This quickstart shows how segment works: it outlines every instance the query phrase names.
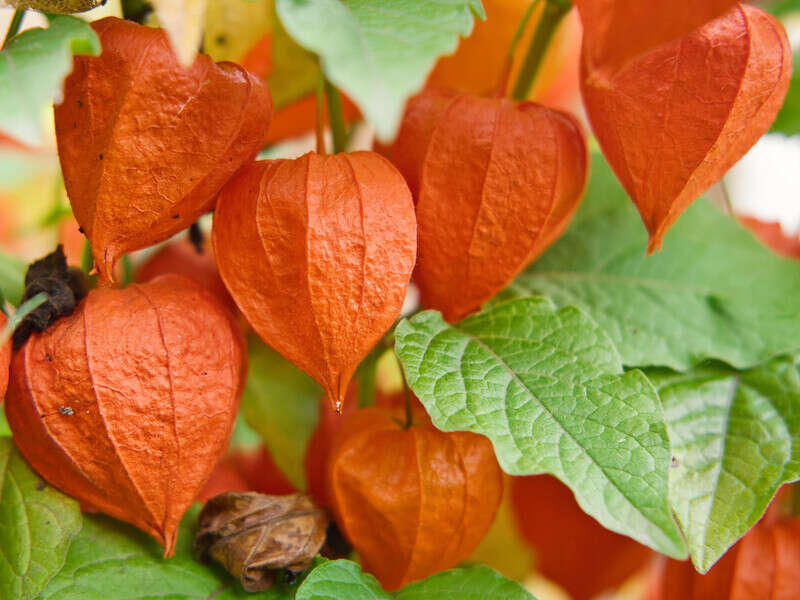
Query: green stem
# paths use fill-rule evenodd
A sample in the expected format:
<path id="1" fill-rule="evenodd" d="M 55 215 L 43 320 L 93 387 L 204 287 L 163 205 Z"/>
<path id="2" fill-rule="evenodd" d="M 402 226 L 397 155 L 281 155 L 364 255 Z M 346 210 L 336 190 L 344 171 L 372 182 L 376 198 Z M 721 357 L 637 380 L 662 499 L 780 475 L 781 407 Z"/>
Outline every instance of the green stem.
<path id="1" fill-rule="evenodd" d="M 334 153 L 344 152 L 346 150 L 348 138 L 343 115 L 342 102 L 341 94 L 337 88 L 325 78 L 325 90 L 327 98 L 329 119 L 333 141 L 333 149 Z"/>
<path id="2" fill-rule="evenodd" d="M 495 93 L 496 97 L 505 97 L 508 83 L 513 66 L 514 58 L 518 44 L 535 10 L 543 0 L 533 0 L 526 10 L 516 30 L 508 49 L 505 63 L 502 71 L 497 83 Z"/>
<path id="3" fill-rule="evenodd" d="M 85 238 L 81 259 L 81 268 L 84 273 L 88 276 L 93 267 L 94 259 L 93 260 L 92 249 L 89 240 Z"/>
<path id="4" fill-rule="evenodd" d="M 554 35 L 563 19 L 572 9 L 572 4 L 570 0 L 546 0 L 544 10 L 522 66 L 519 76 L 511 96 L 513 100 L 524 101 L 529 95 L 537 75 Z"/>
<path id="5" fill-rule="evenodd" d="M 134 276 L 133 269 L 133 264 L 130 255 L 126 254 L 121 257 L 122 271 L 122 287 L 125 287 L 133 281 Z"/>
<path id="6" fill-rule="evenodd" d="M 40 292 L 26 301 L 11 315 L 2 331 L 0 334 L 0 345 L 5 344 L 11 337 L 24 318 L 45 302 L 47 301 L 48 297 L 44 292 Z"/>
<path id="7" fill-rule="evenodd" d="M 325 80 L 321 70 L 320 69 L 316 93 L 316 127 L 315 131 L 316 137 L 316 152 L 319 154 L 325 154 L 326 152 L 324 134 L 324 96 Z"/>
<path id="8" fill-rule="evenodd" d="M 24 14 L 27 9 L 21 8 L 15 9 L 15 11 L 6 33 L 2 47 L 4 51 L 8 46 L 11 40 L 19 31 Z"/>

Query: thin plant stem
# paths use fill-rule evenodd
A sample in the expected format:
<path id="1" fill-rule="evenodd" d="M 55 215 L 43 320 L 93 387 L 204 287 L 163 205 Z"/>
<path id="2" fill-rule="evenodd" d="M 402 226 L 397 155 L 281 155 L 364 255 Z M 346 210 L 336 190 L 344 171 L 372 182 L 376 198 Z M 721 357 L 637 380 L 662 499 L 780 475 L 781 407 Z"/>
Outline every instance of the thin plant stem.
<path id="1" fill-rule="evenodd" d="M 8 28 L 2 46 L 2 50 L 5 50 L 8 46 L 10 42 L 16 35 L 19 31 L 26 9 L 22 8 L 15 9 L 15 11 Z"/>
<path id="2" fill-rule="evenodd" d="M 495 89 L 495 96 L 502 97 L 506 95 L 509 80 L 513 66 L 514 56 L 520 40 L 534 12 L 541 3 L 542 0 L 533 0 L 525 12 L 517 28 L 509 46 L 506 59 Z"/>
<path id="3" fill-rule="evenodd" d="M 324 131 L 324 104 L 325 100 L 324 93 L 325 83 L 324 76 L 320 70 L 316 92 L 316 150 L 318 154 L 326 154 Z"/>
<path id="4" fill-rule="evenodd" d="M 546 55 L 553 37 L 563 19 L 572 9 L 572 4 L 570 0 L 545 0 L 543 12 L 525 58 L 511 96 L 513 100 L 522 101 L 527 99 L 534 84 L 540 67 Z"/>
<path id="5" fill-rule="evenodd" d="M 348 138 L 343 116 L 342 101 L 341 95 L 338 89 L 325 78 L 325 91 L 327 100 L 329 121 L 331 129 L 333 141 L 333 149 L 334 153 L 344 152 L 347 146 Z"/>
<path id="6" fill-rule="evenodd" d="M 5 344 L 12 336 L 17 327 L 20 325 L 24 318 L 49 299 L 45 292 L 40 292 L 20 305 L 14 313 L 9 318 L 0 335 L 0 345 Z"/>
<path id="7" fill-rule="evenodd" d="M 81 259 L 81 268 L 84 273 L 88 276 L 90 275 L 94 265 L 94 261 L 91 246 L 89 240 L 85 238 L 84 242 Z"/>

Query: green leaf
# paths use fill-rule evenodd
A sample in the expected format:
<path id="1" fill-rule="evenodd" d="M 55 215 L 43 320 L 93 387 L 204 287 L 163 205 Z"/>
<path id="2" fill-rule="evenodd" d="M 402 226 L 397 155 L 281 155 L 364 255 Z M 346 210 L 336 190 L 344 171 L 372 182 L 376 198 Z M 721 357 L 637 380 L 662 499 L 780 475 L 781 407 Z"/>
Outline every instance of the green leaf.
<path id="1" fill-rule="evenodd" d="M 431 0 L 423 3 L 413 0 L 383 0 L 379 2 L 367 0 L 276 0 L 277 12 L 286 30 L 303 47 L 318 54 L 326 77 L 352 98 L 375 128 L 379 139 L 388 143 L 396 134 L 407 98 L 420 89 L 438 57 L 456 50 L 459 35 L 465 36 L 471 34 L 474 14 L 485 19 L 481 0 Z"/>
<path id="2" fill-rule="evenodd" d="M 4 411 L 0 410 L 0 437 L 9 437 L 12 435 L 6 418 Z"/>
<path id="3" fill-rule="evenodd" d="M 333 560 L 320 565 L 309 574 L 297 591 L 296 600 L 337 600 L 341 599 L 354 600 L 391 600 L 392 595 L 382 590 L 381 586 L 373 576 L 362 572 L 360 565 L 348 560 Z"/>
<path id="4" fill-rule="evenodd" d="M 749 233 L 704 200 L 697 201 L 681 216 L 666 237 L 663 252 L 645 257 L 647 237 L 637 212 L 600 153 L 594 155 L 592 179 L 582 205 L 566 234 L 503 293 L 501 298 L 546 295 L 559 306 L 577 305 L 607 332 L 619 351 L 626 366 L 666 366 L 681 372 L 707 359 L 718 359 L 739 368 L 747 368 L 800 348 L 800 262 L 779 258 L 766 249 Z"/>
<path id="5" fill-rule="evenodd" d="M 800 0 L 778 0 L 769 4 L 766 8 L 772 13 L 777 16 L 782 16 L 796 12 L 800 12 Z"/>
<path id="6" fill-rule="evenodd" d="M 192 548 L 194 530 L 200 506 L 196 504 L 182 520 L 175 556 L 169 559 L 162 559 L 163 549 L 150 537 L 131 526 L 102 515 L 85 516 L 83 529 L 73 542 L 63 568 L 40 596 L 41 600 L 204 600 L 211 598 L 218 600 L 250 599 L 255 600 L 287 600 L 291 597 L 289 589 L 283 583 L 259 594 L 249 594 L 218 566 L 200 564 L 194 558 Z"/>
<path id="7" fill-rule="evenodd" d="M 800 479 L 800 358 L 780 358 L 760 367 L 740 373 L 722 365 L 706 366 L 686 374 L 654 375 L 662 400 L 674 457 L 670 478 L 670 502 L 687 539 L 693 562 L 698 570 L 705 572 L 740 537 L 759 520 L 780 485 Z"/>
<path id="8" fill-rule="evenodd" d="M 27 268 L 26 264 L 18 258 L 4 252 L 0 250 L 0 292 L 5 299 L 15 305 L 18 305 L 22 297 L 24 290 L 24 279 Z"/>
<path id="9" fill-rule="evenodd" d="M 499 573 L 485 566 L 477 566 L 472 568 L 450 570 L 433 575 L 422 581 L 410 584 L 396 594 L 397 600 L 479 600 L 492 599 L 515 600 L 536 600 L 519 583 L 505 578 Z"/>
<path id="10" fill-rule="evenodd" d="M 250 336 L 248 343 L 249 364 L 247 381 L 241 403 L 242 410 L 248 423 L 261 437 L 276 463 L 294 486 L 299 489 L 305 489 L 304 457 L 308 440 L 317 422 L 319 399 L 324 395 L 319 385 L 311 378 L 262 342 L 255 336 Z"/>
<path id="11" fill-rule="evenodd" d="M 796 66 L 793 72 L 789 88 L 782 107 L 777 116 L 771 128 L 771 132 L 779 132 L 788 135 L 795 135 L 800 134 L 800 69 Z M 795 53 L 793 57 L 793 65 L 800 65 L 800 53 Z M 800 1 L 796 3 L 800 6 Z"/>
<path id="12" fill-rule="evenodd" d="M 41 125 L 44 120 L 44 112 L 48 104 L 60 101 L 63 79 L 72 71 L 72 54 L 98 55 L 101 50 L 99 40 L 90 25 L 81 19 L 63 15 L 50 16 L 50 26 L 46 29 L 36 28 L 28 30 L 14 38 L 6 49 L 0 53 L 0 129 L 23 142 L 34 145 L 41 143 Z"/>
<path id="13" fill-rule="evenodd" d="M 71 541 L 81 528 L 81 515 L 77 502 L 44 483 L 40 477 L 32 470 L 9 438 L 3 436 L 0 440 L 0 597 L 4 600 L 34 599 L 63 565 Z"/>
<path id="14" fill-rule="evenodd" d="M 408 382 L 425 406 L 435 426 L 444 431 L 470 431 L 485 435 L 491 440 L 501 467 L 512 475 L 551 473 L 571 487 L 581 508 L 606 527 L 632 537 L 670 556 L 685 557 L 686 549 L 667 502 L 667 478 L 670 458 L 669 445 L 660 402 L 652 383 L 639 371 L 624 373 L 619 356 L 608 336 L 579 310 L 571 306 L 558 310 L 545 298 L 527 298 L 501 303 L 454 326 L 445 323 L 438 312 L 428 311 L 400 323 L 396 330 L 396 351 L 403 362 Z"/>
<path id="15" fill-rule="evenodd" d="M 490 568 L 483 566 L 445 571 L 431 576 L 424 580 L 410 584 L 393 594 L 383 590 L 377 580 L 371 575 L 363 573 L 359 565 L 347 560 L 334 560 L 315 568 L 297 591 L 296 600 L 390 600 L 394 598 L 398 600 L 481 600 L 493 598 L 508 600 L 535 600 L 519 583 L 509 580 Z"/>

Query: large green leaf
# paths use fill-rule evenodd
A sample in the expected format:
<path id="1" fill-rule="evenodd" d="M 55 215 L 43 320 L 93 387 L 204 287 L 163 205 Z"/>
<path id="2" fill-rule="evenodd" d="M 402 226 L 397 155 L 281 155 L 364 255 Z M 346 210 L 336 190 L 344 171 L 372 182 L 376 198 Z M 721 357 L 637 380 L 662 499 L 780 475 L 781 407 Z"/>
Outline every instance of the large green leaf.
<path id="1" fill-rule="evenodd" d="M 73 54 L 99 55 L 101 49 L 99 41 L 94 31 L 85 21 L 69 16 L 57 15 L 50 17 L 50 26 L 46 29 L 36 28 L 28 30 L 13 39 L 7 48 L 0 53 L 0 130 L 28 144 L 36 145 L 41 142 L 41 129 L 47 105 L 60 99 L 63 80 L 71 71 Z"/>
<path id="2" fill-rule="evenodd" d="M 261 437 L 276 463 L 295 487 L 301 490 L 305 488 L 304 460 L 307 443 L 318 419 L 318 403 L 323 394 L 319 385 L 306 374 L 262 342 L 255 335 L 248 339 L 249 369 L 241 406 L 247 422 Z"/>
<path id="3" fill-rule="evenodd" d="M 639 371 L 624 373 L 619 356 L 608 336 L 580 311 L 572 306 L 558 310 L 545 298 L 527 298 L 501 303 L 454 326 L 445 323 L 438 312 L 428 311 L 400 323 L 396 330 L 396 350 L 403 363 L 409 384 L 425 406 L 437 428 L 447 431 L 472 431 L 490 437 L 502 468 L 510 474 L 552 473 L 572 488 L 581 507 L 608 528 L 626 534 L 670 556 L 685 557 L 686 549 L 667 502 L 667 479 L 670 457 L 669 444 L 659 399 L 650 381 Z"/>
<path id="4" fill-rule="evenodd" d="M 59 570 L 64 563 L 71 541 L 81 528 L 81 515 L 76 501 L 64 495 L 45 483 L 29 466 L 8 437 L 1 437 L 0 442 L 0 597 L 4 600 L 34 599 L 48 582 Z"/>
<path id="5" fill-rule="evenodd" d="M 420 89 L 438 57 L 453 52 L 457 47 L 459 35 L 470 35 L 474 15 L 485 18 L 480 0 L 431 0 L 424 2 L 406 0 L 276 0 L 277 12 L 286 29 L 299 44 L 319 55 L 325 76 L 352 98 L 375 128 L 379 139 L 389 141 L 396 133 L 407 98 Z"/>
<path id="6" fill-rule="evenodd" d="M 760 367 L 740 373 L 721 365 L 703 367 L 686 374 L 652 375 L 660 390 L 674 457 L 670 478 L 670 502 L 684 531 L 695 567 L 704 572 L 740 537 L 760 518 L 780 485 L 800 478 L 800 359 L 780 358 Z"/>
<path id="7" fill-rule="evenodd" d="M 397 600 L 481 600 L 492 599 L 515 600 L 536 600 L 519 583 L 505 578 L 499 573 L 485 566 L 476 566 L 471 568 L 450 570 L 433 575 L 422 581 L 413 583 L 405 587 L 396 594 Z"/>
<path id="8" fill-rule="evenodd" d="M 193 535 L 199 506 L 195 505 L 182 520 L 175 556 L 169 559 L 162 559 L 163 549 L 147 535 L 128 525 L 101 515 L 85 516 L 83 529 L 73 542 L 63 568 L 40 596 L 41 600 L 192 600 L 229 600 L 240 599 L 263 600 L 287 600 L 291 597 L 289 588 L 282 584 L 259 594 L 249 594 L 227 574 L 216 566 L 199 564 L 194 558 L 192 549 Z"/>
<path id="9" fill-rule="evenodd" d="M 626 366 L 664 366 L 683 371 L 709 358 L 721 360 L 738 368 L 747 368 L 800 347 L 800 262 L 779 258 L 760 245 L 753 236 L 704 200 L 696 201 L 678 220 L 665 239 L 663 252 L 645 257 L 647 237 L 637 212 L 601 155 L 594 154 L 592 178 L 582 206 L 565 235 L 502 294 L 503 298 L 544 294 L 561 306 L 578 305 L 610 335 Z"/>
<path id="10" fill-rule="evenodd" d="M 296 600 L 393 600 L 481 600 L 488 599 L 519 600 L 535 600 L 519 583 L 507 579 L 495 571 L 485 566 L 479 566 L 466 569 L 454 569 L 433 575 L 424 580 L 410 584 L 395 593 L 390 593 L 383 590 L 375 578 L 368 574 L 363 573 L 357 564 L 346 560 L 338 560 L 328 562 L 316 568 L 306 579 L 297 591 Z"/>

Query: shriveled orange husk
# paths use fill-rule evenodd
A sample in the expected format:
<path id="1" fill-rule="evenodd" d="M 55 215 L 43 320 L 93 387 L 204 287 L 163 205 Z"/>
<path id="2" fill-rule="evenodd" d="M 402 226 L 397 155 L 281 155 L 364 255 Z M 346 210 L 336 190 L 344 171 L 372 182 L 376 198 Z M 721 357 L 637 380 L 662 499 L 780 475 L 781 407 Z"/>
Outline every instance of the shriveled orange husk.
<path id="1" fill-rule="evenodd" d="M 65 82 L 63 102 L 55 108 L 55 124 L 59 153 L 65 184 L 75 216 L 91 242 L 96 266 L 104 279 L 113 280 L 112 267 L 121 255 L 162 241 L 193 223 L 199 216 L 213 208 L 216 194 L 231 175 L 254 156 L 260 148 L 271 119 L 272 104 L 269 92 L 262 82 L 235 63 L 213 63 L 209 57 L 200 54 L 189 69 L 180 66 L 164 31 L 111 17 L 92 23 L 104 48 L 100 57 L 75 56 L 73 71 Z"/>
<path id="2" fill-rule="evenodd" d="M 5 412 L 17 446 L 35 469 L 51 484 L 93 508 L 130 523 L 149 533 L 165 547 L 165 557 L 173 553 L 180 519 L 192 503 L 226 449 L 236 415 L 244 361 L 239 334 L 227 312 L 212 294 L 185 278 L 167 274 L 148 283 L 133 284 L 124 289 L 101 289 L 92 291 L 73 314 L 56 322 L 42 334 L 34 334 L 14 356 Z"/>
<path id="3" fill-rule="evenodd" d="M 584 30 L 583 51 L 589 64 L 596 68 L 605 68 L 612 71 L 638 55 L 664 43 L 686 36 L 699 27 L 721 15 L 738 2 L 734 0 L 576 0 Z"/>
<path id="4" fill-rule="evenodd" d="M 502 98 L 484 98 L 430 88 L 409 101 L 398 138 L 387 153 L 405 176 L 415 197 L 418 228 L 418 263 L 414 275 L 424 306 L 442 311 L 448 321 L 459 320 L 493 297 L 562 233 L 578 205 L 586 182 L 588 159 L 584 135 L 572 116 L 531 102 L 516 103 Z"/>
<path id="5" fill-rule="evenodd" d="M 679 216 L 693 201 L 724 174 L 769 128 L 783 102 L 791 77 L 791 50 L 785 31 L 778 21 L 760 9 L 745 5 L 737 5 L 727 13 L 683 38 L 654 48 L 612 73 L 591 66 L 585 54 L 582 66 L 582 93 L 593 130 L 612 168 L 637 206 L 650 236 L 648 253 L 660 249 L 664 235 Z"/>
<path id="6" fill-rule="evenodd" d="M 362 558 L 365 569 L 374 574 L 386 589 L 394 589 L 437 572 L 454 567 L 469 556 L 491 526 L 502 496 L 503 479 L 489 440 L 476 434 L 464 432 L 446 433 L 432 427 L 424 413 L 415 413 L 415 424 L 406 430 L 403 426 L 406 418 L 404 410 L 373 407 L 358 411 L 346 421 L 336 436 L 330 455 L 327 482 L 337 523 Z"/>
<path id="7" fill-rule="evenodd" d="M 357 152 L 349 154 L 325 155 L 309 153 L 297 159 L 253 163 L 242 169 L 225 187 L 219 196 L 213 230 L 215 253 L 220 273 L 237 305 L 263 340 L 317 380 L 324 387 L 332 406 L 340 408 L 355 368 L 399 317 L 414 262 L 416 250 L 416 229 L 411 195 L 400 173 L 384 158 L 372 152 Z"/>

